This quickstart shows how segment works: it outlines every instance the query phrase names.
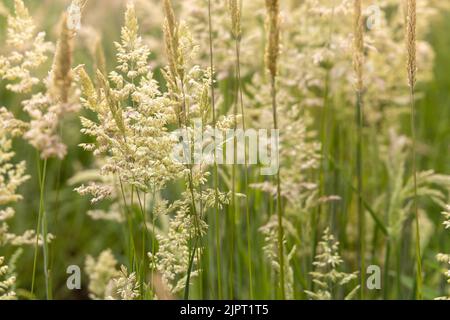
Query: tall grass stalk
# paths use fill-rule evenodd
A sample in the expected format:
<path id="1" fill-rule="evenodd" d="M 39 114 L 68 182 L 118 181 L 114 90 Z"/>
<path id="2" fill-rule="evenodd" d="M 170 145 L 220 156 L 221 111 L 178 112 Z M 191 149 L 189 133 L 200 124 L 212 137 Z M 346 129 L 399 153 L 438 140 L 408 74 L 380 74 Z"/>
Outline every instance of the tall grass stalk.
<path id="1" fill-rule="evenodd" d="M 47 230 L 43 222 L 47 220 L 43 218 L 45 207 L 45 193 L 44 191 L 47 172 L 47 159 L 44 159 L 42 167 L 41 166 L 40 156 L 38 151 L 36 151 L 37 167 L 39 187 L 40 192 L 39 203 L 39 208 L 38 219 L 36 227 L 36 235 L 34 251 L 33 267 L 32 278 L 31 290 L 31 294 L 35 294 L 34 293 L 37 265 L 37 261 L 40 235 L 42 235 L 44 259 L 44 270 L 46 289 L 47 300 L 51 294 L 49 296 L 49 281 L 48 276 L 49 276 L 47 268 L 48 258 L 47 253 L 48 247 L 46 246 L 47 238 L 46 233 L 44 234 Z"/>
<path id="2" fill-rule="evenodd" d="M 281 298 L 285 300 L 285 292 L 284 257 L 284 239 L 283 216 L 283 210 L 281 189 L 280 168 L 276 174 L 277 192 L 277 206 L 278 232 L 278 251 L 280 271 L 280 286 Z M 271 83 L 272 107 L 274 127 L 275 130 L 278 130 L 277 110 L 276 89 L 275 78 L 272 76 Z"/>
<path id="3" fill-rule="evenodd" d="M 214 208 L 215 214 L 215 231 L 216 253 L 217 284 L 217 295 L 218 299 L 222 299 L 222 290 L 221 267 L 221 255 L 220 232 L 219 213 L 218 196 L 219 198 L 218 192 L 219 182 L 217 162 L 217 154 L 216 147 L 214 147 L 214 157 L 213 174 L 215 194 Z M 211 102 L 213 126 L 214 130 L 216 129 L 216 108 L 215 99 L 214 76 L 214 57 L 213 46 L 212 25 L 211 4 L 211 0 L 208 0 L 208 16 L 209 36 L 210 66 L 212 75 L 211 86 Z M 216 146 L 215 135 L 213 136 L 214 142 L 214 146 Z"/>
<path id="4" fill-rule="evenodd" d="M 189 263 L 187 272 L 185 288 L 184 293 L 184 299 L 189 300 L 190 281 L 194 260 L 196 256 L 199 242 L 201 236 L 199 226 L 199 217 L 195 201 L 195 196 L 193 180 L 193 165 L 194 161 L 193 156 L 193 151 L 192 149 L 194 145 L 193 140 L 192 142 L 193 136 L 190 141 L 191 145 L 191 160 L 188 166 L 189 171 L 188 178 L 188 188 L 190 193 L 191 199 L 191 207 L 192 213 L 194 220 L 194 242 L 192 247 L 190 250 L 192 251 L 191 255 L 189 259 Z M 183 81 L 183 77 L 181 80 L 181 85 L 182 101 L 184 113 L 185 122 L 184 126 L 186 130 L 189 123 L 189 108 L 187 105 L 185 90 Z"/>
<path id="5" fill-rule="evenodd" d="M 129 264 L 131 268 L 131 272 L 134 272 L 136 270 L 135 265 L 135 260 L 137 255 L 133 235 L 134 234 L 131 217 L 130 211 L 127 204 L 123 183 L 120 177 L 118 177 L 119 182 L 120 186 L 120 193 L 122 200 L 123 204 L 122 204 L 121 208 L 127 221 L 128 233 L 127 231 L 129 246 L 128 250 L 129 256 L 128 255 L 129 263 Z"/>
<path id="6" fill-rule="evenodd" d="M 194 218 L 194 241 L 193 246 L 189 249 L 192 251 L 189 259 L 189 263 L 187 272 L 185 288 L 184 293 L 184 299 L 187 300 L 189 299 L 190 280 L 193 267 L 193 265 L 201 235 L 199 229 L 199 220 L 198 222 L 199 217 L 197 211 L 195 202 L 195 198 L 193 182 L 193 170 L 192 165 L 193 164 L 188 165 L 189 169 L 188 182 L 188 186 L 191 197 L 191 206 L 192 214 Z M 184 89 L 182 89 L 183 95 L 184 103 L 186 103 Z M 186 114 L 186 128 L 187 126 L 187 121 L 188 117 Z M 192 163 L 192 158 L 190 162 Z"/>
<path id="7" fill-rule="evenodd" d="M 421 259 L 420 236 L 420 232 L 418 210 L 417 181 L 416 152 L 415 103 L 415 97 L 414 93 L 415 89 L 417 65 L 416 60 L 416 0 L 407 0 L 406 17 L 406 36 L 407 58 L 407 67 L 409 91 L 410 113 L 410 120 L 412 140 L 412 170 L 414 186 L 413 208 L 415 217 L 415 229 L 416 239 L 415 250 L 417 270 L 416 271 L 416 295 L 417 299 L 422 299 L 422 266 Z"/>
<path id="8" fill-rule="evenodd" d="M 327 191 L 326 189 L 327 177 L 326 172 L 328 165 L 327 161 L 328 161 L 330 151 L 329 148 L 328 129 L 331 121 L 329 116 L 331 105 L 329 97 L 330 91 L 330 83 L 331 69 L 327 68 L 324 78 L 323 106 L 320 118 L 320 130 L 321 152 L 321 158 L 319 170 L 319 194 L 321 197 L 325 196 Z M 325 204 L 320 204 L 311 216 L 311 229 L 314 230 L 312 242 L 312 257 L 316 257 L 317 245 L 319 240 L 320 226 L 320 218 L 323 212 L 323 208 Z M 328 41 L 326 47 L 331 51 L 331 44 L 334 27 L 335 7 L 336 5 L 333 1 L 332 8 L 332 12 L 329 24 L 328 35 Z M 310 288 L 313 292 L 314 289 L 314 283 L 311 278 Z"/>
<path id="9" fill-rule="evenodd" d="M 235 266 L 235 257 L 236 227 L 236 215 L 237 211 L 236 196 L 236 182 L 237 160 L 237 138 L 234 134 L 233 141 L 233 162 L 232 166 L 231 189 L 231 209 L 229 213 L 230 219 L 230 238 L 229 236 L 230 244 L 230 250 L 229 255 L 230 259 L 229 282 L 229 298 L 232 299 L 234 298 L 234 280 Z M 238 103 L 238 89 L 239 84 L 236 82 L 235 100 L 233 103 L 233 109 L 234 123 L 233 127 L 235 133 L 237 129 Z M 237 75 L 237 68 L 235 71 Z"/>
<path id="10" fill-rule="evenodd" d="M 146 251 L 147 253 L 146 243 L 148 239 L 148 235 L 149 229 L 147 225 L 146 216 L 146 211 L 145 204 L 146 194 L 144 191 L 143 202 L 138 190 L 136 190 L 136 194 L 138 199 L 140 215 L 141 215 L 142 222 L 141 229 L 142 227 L 141 234 L 141 240 L 142 244 L 141 251 L 141 255 L 140 268 L 141 272 L 139 273 L 140 277 L 140 282 L 141 298 L 145 297 L 144 296 L 144 285 L 146 281 L 146 275 L 147 275 L 146 271 L 147 267 L 145 262 L 146 260 Z"/>
<path id="11" fill-rule="evenodd" d="M 241 39 L 242 34 L 241 25 L 241 19 L 242 1 L 234 0 L 229 0 L 229 7 L 231 16 L 232 32 L 235 43 L 235 63 L 237 87 L 236 98 L 236 107 L 239 103 L 242 120 L 242 128 L 244 132 L 246 131 L 245 115 L 243 97 L 240 61 Z M 248 256 L 248 273 L 250 289 L 250 298 L 253 299 L 253 295 L 252 254 L 251 238 L 250 227 L 250 208 L 249 191 L 248 184 L 249 186 L 248 169 L 247 148 L 245 144 L 244 149 L 244 182 L 246 217 L 247 254 Z"/>
<path id="12" fill-rule="evenodd" d="M 359 236 L 360 282 L 360 298 L 364 300 L 365 286 L 365 253 L 366 249 L 365 236 L 365 213 L 362 196 L 363 192 L 363 183 L 362 162 L 363 160 L 362 149 L 363 106 L 363 77 L 364 43 L 363 19 L 361 5 L 361 0 L 354 0 L 354 43 L 353 62 L 356 79 L 355 90 L 356 88 L 356 124 L 357 128 L 356 141 L 356 165 L 357 187 L 358 192 L 357 197 L 358 232 Z"/>
<path id="13" fill-rule="evenodd" d="M 185 78 L 183 67 L 180 63 L 179 48 L 179 24 L 175 16 L 171 1 L 169 0 L 165 0 L 163 8 L 165 16 L 164 33 L 167 54 L 169 61 L 169 68 L 172 79 L 177 85 L 181 95 L 181 110 L 179 110 L 177 115 L 180 129 L 181 128 L 187 129 L 189 125 L 189 107 L 187 103 L 184 80 Z M 189 297 L 190 280 L 200 236 L 199 225 L 199 218 L 196 207 L 193 180 L 193 141 L 190 141 L 191 155 L 190 164 L 187 166 L 189 171 L 188 176 L 187 186 L 191 199 L 191 213 L 194 219 L 194 229 L 193 244 L 192 242 L 189 249 L 190 253 L 184 293 L 184 297 L 187 301 Z"/>
<path id="14" fill-rule="evenodd" d="M 249 188 L 249 172 L 247 149 L 246 145 L 245 145 L 244 176 L 245 201 L 246 213 L 246 221 L 247 243 L 248 264 L 250 299 L 253 299 L 254 295 L 253 290 L 253 275 L 252 256 L 252 252 L 250 222 L 250 202 L 249 195 L 250 197 Z M 240 63 L 240 35 L 239 38 L 236 38 L 236 60 L 237 76 L 239 96 L 240 105 L 241 109 L 242 121 L 242 128 L 244 132 L 246 131 L 245 112 L 243 98 L 242 83 Z"/>
<path id="15" fill-rule="evenodd" d="M 270 78 L 272 105 L 272 113 L 274 130 L 278 132 L 277 100 L 276 80 L 277 74 L 277 65 L 280 48 L 279 1 L 277 0 L 266 0 L 267 18 L 266 26 L 267 28 L 268 40 L 266 46 L 266 66 L 269 72 Z M 285 282 L 284 251 L 284 239 L 283 216 L 283 210 L 281 186 L 280 172 L 280 168 L 279 168 L 276 175 L 277 197 L 277 211 L 278 233 L 278 253 L 279 265 L 280 287 L 281 299 L 285 299 Z"/>
<path id="16" fill-rule="evenodd" d="M 234 294 L 235 264 L 235 257 L 236 227 L 236 213 L 237 209 L 236 202 L 236 180 L 237 158 L 237 138 L 235 135 L 233 138 L 233 159 L 231 181 L 231 205 L 229 209 L 229 231 L 230 229 L 229 242 L 230 247 L 229 250 L 229 298 L 232 299 L 234 298 Z M 237 98 L 233 103 L 233 110 L 234 122 L 233 126 L 234 132 L 236 132 L 237 126 Z"/>

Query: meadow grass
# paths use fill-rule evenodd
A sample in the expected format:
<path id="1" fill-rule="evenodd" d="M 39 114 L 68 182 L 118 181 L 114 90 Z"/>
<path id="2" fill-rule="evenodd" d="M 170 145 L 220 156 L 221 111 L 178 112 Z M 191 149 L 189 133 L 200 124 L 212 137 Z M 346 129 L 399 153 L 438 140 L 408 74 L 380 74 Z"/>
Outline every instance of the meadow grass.
<path id="1" fill-rule="evenodd" d="M 16 155 L 5 163 L 25 161 L 31 179 L 22 184 L 12 202 L 0 202 L 2 209 L 15 208 L 14 218 L 0 218 L 8 229 L 0 229 L 0 255 L 14 273 L 0 272 L 0 281 L 7 281 L 8 297 L 49 299 L 56 298 L 84 299 L 89 298 L 139 299 L 168 298 L 201 299 L 431 299 L 449 294 L 436 254 L 450 251 L 447 233 L 442 225 L 441 208 L 449 202 L 449 115 L 447 87 L 450 83 L 447 40 L 448 12 L 443 10 L 430 17 L 415 0 L 382 9 L 383 23 L 367 29 L 367 2 L 355 0 L 351 8 L 322 0 L 317 8 L 311 2 L 247 1 L 165 1 L 160 13 L 148 20 L 145 2 L 136 0 L 133 7 L 120 0 L 105 7 L 111 27 L 92 18 L 98 10 L 97 4 L 88 1 L 82 11 L 82 27 L 74 36 L 73 60 L 55 69 L 60 34 L 51 31 L 68 3 L 38 7 L 26 0 L 31 15 L 37 30 L 48 30 L 45 38 L 57 51 L 43 50 L 48 59 L 29 71 L 12 75 L 14 42 L 6 44 L 8 20 L 0 17 L 0 43 L 6 43 L 0 54 L 0 98 L 3 105 L 26 124 L 22 137 L 14 137 L 12 147 Z M 177 166 L 166 162 L 169 147 L 173 142 L 168 133 L 175 129 L 194 130 L 194 120 L 201 117 L 203 126 L 221 130 L 262 128 L 280 130 L 280 168 L 274 176 L 259 175 L 260 165 L 248 164 L 249 147 L 244 147 L 245 161 L 237 165 L 237 138 L 233 138 L 233 165 L 218 165 L 216 149 L 212 155 L 215 162 Z M 66 267 L 74 263 L 84 270 L 81 292 L 66 289 Z M 368 289 L 367 266 L 380 266 L 381 290 Z M 16 92 L 10 87 L 29 76 L 40 80 L 28 90 Z M 50 130 L 45 118 L 37 116 L 35 105 L 57 124 Z M 14 1 L 2 1 L 8 16 L 14 15 Z M 56 140 L 58 148 L 47 149 L 43 137 Z M 38 236 L 21 237 L 22 230 L 33 229 Z M 0 190 L 10 190 L 2 172 Z M 23 247 L 23 254 L 15 260 L 16 246 Z M 69 74 L 73 77 L 64 90 L 61 85 Z M 436 2 L 428 0 L 430 9 L 438 8 Z M 194 140 L 186 141 L 189 149 L 194 150 Z M 32 48 L 19 45 L 18 53 Z"/>

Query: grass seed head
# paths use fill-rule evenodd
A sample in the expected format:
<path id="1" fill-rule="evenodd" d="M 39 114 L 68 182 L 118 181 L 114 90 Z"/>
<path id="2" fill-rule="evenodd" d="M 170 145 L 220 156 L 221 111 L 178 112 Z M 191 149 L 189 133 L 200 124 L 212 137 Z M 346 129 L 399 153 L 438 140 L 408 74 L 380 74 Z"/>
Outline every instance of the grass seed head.
<path id="1" fill-rule="evenodd" d="M 231 17 L 232 35 L 237 39 L 239 39 L 241 35 L 241 8 L 240 10 L 241 2 L 238 0 L 228 0 L 228 5 Z"/>
<path id="2" fill-rule="evenodd" d="M 67 20 L 67 16 L 65 13 L 62 18 L 60 36 L 58 41 L 52 69 L 51 72 L 51 82 L 49 88 L 49 93 L 52 97 L 54 101 L 65 103 L 67 103 L 69 98 L 69 91 L 70 91 L 73 79 L 72 72 L 73 40 L 73 33 L 68 29 Z"/>
<path id="3" fill-rule="evenodd" d="M 406 17 L 406 36 L 407 58 L 407 66 L 408 80 L 408 84 L 410 88 L 414 88 L 416 83 L 416 73 L 417 69 L 416 52 L 416 0 L 407 0 Z"/>
<path id="4" fill-rule="evenodd" d="M 267 10 L 266 20 L 267 38 L 268 36 L 266 47 L 266 66 L 272 78 L 275 78 L 277 74 L 277 66 L 278 58 L 280 50 L 280 28 L 279 5 L 279 0 L 266 0 L 266 12 Z"/>
<path id="5" fill-rule="evenodd" d="M 361 5 L 361 0 L 354 0 L 354 27 L 353 56 L 353 65 L 356 78 L 356 82 L 355 86 L 357 91 L 360 92 L 363 90 L 363 74 L 364 52 L 364 32 L 363 19 Z"/>

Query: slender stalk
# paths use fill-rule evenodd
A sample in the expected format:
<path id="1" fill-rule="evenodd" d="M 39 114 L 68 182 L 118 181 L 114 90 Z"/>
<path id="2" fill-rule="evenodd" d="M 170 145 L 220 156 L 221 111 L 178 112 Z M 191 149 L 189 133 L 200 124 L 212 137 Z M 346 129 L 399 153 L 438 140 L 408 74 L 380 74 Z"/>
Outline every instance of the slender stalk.
<path id="1" fill-rule="evenodd" d="M 356 154 L 356 164 L 357 186 L 357 201 L 358 223 L 358 229 L 360 248 L 359 247 L 360 257 L 360 298 L 364 300 L 365 286 L 365 254 L 366 250 L 365 231 L 365 212 L 363 204 L 363 200 L 362 193 L 363 195 L 362 164 L 362 124 L 363 120 L 362 101 L 362 93 L 357 91 L 356 114 L 357 131 Z"/>
<path id="2" fill-rule="evenodd" d="M 412 140 L 412 170 L 414 186 L 413 208 L 415 219 L 415 229 L 416 239 L 415 250 L 417 270 L 416 277 L 417 284 L 416 291 L 416 296 L 420 301 L 422 298 L 422 267 L 421 260 L 420 237 L 420 231 L 418 209 L 417 182 L 416 148 L 415 107 L 415 95 L 414 95 L 416 80 L 416 71 L 417 67 L 416 62 L 416 0 L 407 0 L 406 15 L 406 36 L 407 58 L 407 67 L 409 91 L 410 113 L 410 120 Z"/>
<path id="3" fill-rule="evenodd" d="M 413 89 L 410 92 L 411 123 L 412 141 L 412 166 L 414 186 L 413 208 L 415 216 L 415 230 L 416 238 L 415 249 L 417 269 L 417 274 L 416 278 L 417 284 L 417 290 L 416 295 L 417 299 L 421 300 L 423 298 L 422 293 L 422 266 L 421 259 L 420 236 L 420 231 L 418 210 L 417 181 L 416 149 L 416 140 L 415 117 L 415 101 Z"/>
<path id="4" fill-rule="evenodd" d="M 400 240 L 397 240 L 397 243 L 395 247 L 395 259 L 396 266 L 395 264 L 396 276 L 396 299 L 402 300 L 402 284 L 401 280 L 402 276 L 402 270 L 401 266 L 402 264 L 401 257 L 401 253 L 402 245 Z"/>
<path id="5" fill-rule="evenodd" d="M 156 270 L 155 251 L 156 253 L 156 242 L 155 227 L 156 219 L 154 209 L 154 205 L 151 211 L 152 227 L 152 252 L 151 250 L 152 258 L 152 270 Z M 154 289 L 154 278 L 152 274 L 151 291 L 153 295 Z M 153 203 L 155 203 L 155 199 L 156 195 L 155 194 L 155 190 L 153 190 L 152 197 Z"/>
<path id="6" fill-rule="evenodd" d="M 192 252 L 190 254 L 188 267 L 187 274 L 186 283 L 184 293 L 184 300 L 188 300 L 189 299 L 190 283 L 190 277 L 192 272 L 193 264 L 194 259 L 196 254 L 197 243 L 200 237 L 196 236 L 194 238 L 194 243 Z"/>
<path id="7" fill-rule="evenodd" d="M 199 291 L 199 297 L 203 297 L 203 282 L 204 278 L 207 273 L 205 273 L 206 268 L 203 268 L 205 257 L 200 250 L 197 250 L 197 258 L 198 264 L 202 267 L 200 267 L 199 286 L 198 285 Z M 202 198 L 200 196 L 199 203 L 199 215 L 200 219 L 203 219 L 205 215 L 204 214 L 204 202 Z M 208 245 L 203 243 L 204 242 L 199 235 L 200 244 L 202 247 L 206 247 Z M 202 118 L 202 128 L 206 128 L 206 122 L 203 116 Z M 203 192 L 203 186 L 201 183 L 199 186 L 199 193 L 202 194 Z M 202 166 L 200 163 L 200 167 L 199 170 L 201 171 L 202 170 Z M 205 238 L 206 242 L 209 240 Z M 217 200 L 216 198 L 215 201 Z"/>
<path id="8" fill-rule="evenodd" d="M 234 299 L 234 285 L 235 251 L 236 217 L 236 212 L 237 208 L 236 203 L 236 177 L 237 155 L 237 138 L 234 133 L 233 142 L 233 156 L 232 173 L 231 182 L 232 186 L 231 195 L 230 225 L 230 260 L 229 281 L 230 299 Z M 233 105 L 234 124 L 233 128 L 236 133 L 237 125 L 236 121 L 237 117 L 237 99 Z"/>
<path id="9" fill-rule="evenodd" d="M 230 255 L 230 271 L 229 275 L 230 283 L 230 298 L 233 299 L 234 261 L 234 249 L 235 235 L 236 197 L 236 176 L 237 154 L 237 138 L 234 134 L 233 141 L 233 153 L 232 176 L 232 197 L 231 204 L 230 227 L 230 248 L 231 246 Z M 240 31 L 240 13 L 238 7 L 238 0 L 229 0 L 229 3 L 228 3 L 231 15 L 231 21 L 232 33 L 235 38 L 239 37 Z M 237 120 L 239 97 L 239 83 L 237 80 L 236 83 L 235 100 L 233 104 L 233 115 L 235 120 L 233 129 L 236 134 L 237 125 L 236 118 Z M 238 72 L 236 64 L 235 68 L 236 78 Z"/>
<path id="10" fill-rule="evenodd" d="M 123 183 L 120 177 L 119 175 L 120 190 L 122 198 L 125 213 L 127 221 L 128 227 L 128 235 L 131 248 L 131 257 L 129 257 L 130 266 L 133 273 L 137 269 L 135 266 L 136 261 L 137 257 L 136 247 L 134 241 L 134 236 L 133 238 L 134 233 L 133 228 L 133 223 L 130 211 L 127 204 Z"/>
<path id="11" fill-rule="evenodd" d="M 189 299 L 190 282 L 191 275 L 200 237 L 199 220 L 198 222 L 199 217 L 197 212 L 195 200 L 195 196 L 193 180 L 193 164 L 194 160 L 193 158 L 194 154 L 192 149 L 194 145 L 193 141 L 190 141 L 191 155 L 190 163 L 188 166 L 189 171 L 188 178 L 188 187 L 191 197 L 191 206 L 192 214 L 194 218 L 194 243 L 189 261 L 185 286 L 184 295 L 184 299 L 187 300 Z M 187 129 L 189 122 L 189 107 L 187 104 L 184 82 L 183 77 L 180 77 L 183 111 L 185 121 L 184 128 Z"/>
<path id="12" fill-rule="evenodd" d="M 241 37 L 240 20 L 241 14 L 242 2 L 241 0 L 238 6 L 238 0 L 233 0 L 231 8 L 233 34 L 235 39 L 236 70 L 237 82 L 237 91 L 242 119 L 242 128 L 245 134 L 246 129 L 244 105 L 243 100 L 242 80 L 241 76 L 240 59 Z M 252 250 L 250 230 L 250 208 L 249 191 L 248 184 L 249 186 L 248 170 L 247 147 L 245 143 L 244 148 L 245 152 L 244 161 L 244 184 L 245 194 L 246 222 L 247 244 L 247 253 L 249 261 L 248 266 L 248 273 L 250 288 L 250 299 L 253 299 L 254 295 L 253 291 L 252 258 Z"/>
<path id="13" fill-rule="evenodd" d="M 191 194 L 192 200 L 192 207 L 194 219 L 194 223 L 195 227 L 194 243 L 191 255 L 189 261 L 185 286 L 184 297 L 185 301 L 189 299 L 190 279 L 192 271 L 194 259 L 196 255 L 197 245 L 199 241 L 200 235 L 198 219 L 194 195 L 194 189 L 192 179 L 192 166 L 190 166 L 189 181 L 189 189 Z"/>
<path id="14" fill-rule="evenodd" d="M 247 251 L 249 262 L 248 268 L 250 289 L 250 299 L 254 299 L 253 284 L 253 280 L 252 251 L 250 223 L 250 202 L 249 195 L 250 197 L 249 186 L 249 175 L 248 173 L 249 169 L 247 151 L 247 146 L 245 145 L 244 177 L 245 198 L 246 216 L 246 221 L 247 229 L 246 227 L 247 237 Z M 243 131 L 246 131 L 245 117 L 243 99 L 243 95 L 241 83 L 240 58 L 240 41 L 236 45 L 237 66 L 238 72 L 238 76 L 239 90 L 240 100 L 242 119 L 242 123 Z"/>
<path id="15" fill-rule="evenodd" d="M 329 116 L 330 102 L 329 103 L 330 79 L 331 69 L 327 67 L 324 77 L 324 83 L 323 106 L 320 118 L 320 124 L 321 158 L 319 170 L 319 193 L 320 197 L 325 196 L 327 179 L 326 168 L 327 161 L 329 157 L 329 147 L 328 134 L 330 122 Z M 314 212 L 311 216 L 313 234 L 312 245 L 312 257 L 316 257 L 317 246 L 320 230 L 319 226 L 320 224 L 320 219 L 323 211 L 324 204 L 319 204 Z M 330 20 L 328 32 L 328 38 L 326 47 L 330 50 L 334 27 L 335 7 L 335 3 L 333 0 L 332 7 L 332 14 Z M 311 278 L 311 291 L 314 291 L 314 283 Z M 312 267 L 312 271 L 314 271 L 314 267 L 311 262 Z"/>
<path id="16" fill-rule="evenodd" d="M 267 40 L 265 61 L 266 59 L 266 67 L 270 76 L 270 80 L 272 104 L 273 127 L 275 131 L 278 131 L 277 98 L 276 83 L 276 79 L 278 71 L 278 60 L 280 49 L 280 33 L 279 0 L 266 0 L 267 17 L 266 22 L 268 39 Z M 284 251 L 284 242 L 283 212 L 280 171 L 280 167 L 276 173 L 277 195 L 277 210 L 278 232 L 278 250 L 280 282 L 280 288 L 281 298 L 285 299 L 285 282 Z"/>
<path id="17" fill-rule="evenodd" d="M 146 280 L 146 268 L 145 264 L 146 254 L 145 255 L 146 249 L 146 245 L 148 229 L 147 224 L 146 217 L 145 200 L 145 196 L 146 194 L 144 192 L 144 202 L 141 201 L 141 197 L 138 190 L 136 192 L 138 200 L 141 216 L 142 222 L 141 229 L 142 227 L 141 236 L 142 245 L 141 250 L 141 263 L 140 283 L 141 297 L 143 297 L 144 284 Z"/>
<path id="18" fill-rule="evenodd" d="M 390 286 L 389 277 L 389 267 L 390 263 L 391 247 L 391 241 L 392 240 L 388 239 L 386 245 L 384 261 L 384 271 L 383 280 L 384 282 L 383 299 L 386 300 L 389 298 L 389 290 Z"/>
<path id="19" fill-rule="evenodd" d="M 357 129 L 356 146 L 356 165 L 357 187 L 358 192 L 357 197 L 358 230 L 359 238 L 360 279 L 360 299 L 364 299 L 365 291 L 365 274 L 366 270 L 365 265 L 365 252 L 366 248 L 365 233 L 365 212 L 363 204 L 363 179 L 362 172 L 363 152 L 362 147 L 363 107 L 363 87 L 364 89 L 363 78 L 364 48 L 364 40 L 363 21 L 361 5 L 361 0 L 354 0 L 354 34 L 353 63 L 356 81 L 355 85 L 356 95 L 356 125 Z"/>
<path id="20" fill-rule="evenodd" d="M 49 267 L 49 246 L 47 241 L 43 241 L 43 248 L 44 268 L 45 280 L 46 292 L 46 296 L 47 300 L 52 300 L 51 276 L 51 271 Z M 44 199 L 42 199 L 43 212 L 42 223 L 42 231 L 43 239 L 47 239 L 48 232 L 48 228 L 47 215 L 44 205 Z M 44 192 L 42 189 L 41 193 L 43 194 Z"/>
<path id="21" fill-rule="evenodd" d="M 37 264 L 38 249 L 39 243 L 39 236 L 43 230 L 41 230 L 44 212 L 45 208 L 44 199 L 44 189 L 46 177 L 47 167 L 47 159 L 45 159 L 43 163 L 43 167 L 41 169 L 40 162 L 40 157 L 37 151 L 37 162 L 38 176 L 40 192 L 39 208 L 38 219 L 36 229 L 36 238 L 34 252 L 33 266 L 32 279 L 31 292 L 33 295 L 34 291 L 36 274 Z M 49 285 L 47 269 L 47 252 L 44 248 L 44 269 L 46 288 L 46 295 L 48 299 Z M 44 244 L 47 241 L 46 236 L 42 235 L 42 240 Z"/>
<path id="22" fill-rule="evenodd" d="M 216 225 L 215 226 L 216 256 L 217 281 L 218 293 L 218 300 L 222 299 L 222 290 L 221 267 L 221 255 L 220 232 L 219 213 L 218 196 L 219 198 L 218 191 L 219 183 L 218 179 L 218 174 L 216 146 L 215 134 L 213 135 L 214 149 L 214 157 L 213 174 L 215 194 L 215 198 L 214 205 Z M 214 74 L 214 54 L 213 50 L 212 29 L 211 6 L 211 0 L 208 0 L 208 12 L 209 34 L 210 63 L 211 73 L 212 73 L 211 88 L 211 101 L 212 107 L 213 127 L 215 133 L 216 127 L 216 108 L 215 101 Z"/>
<path id="23" fill-rule="evenodd" d="M 60 213 L 60 202 L 61 180 L 61 173 L 64 160 L 63 158 L 62 160 L 58 161 L 58 167 L 56 181 L 56 187 L 55 206 L 55 210 L 54 214 L 53 221 L 54 230 L 58 230 L 59 217 Z M 53 269 L 54 264 L 55 254 L 51 254 L 51 260 L 49 264 L 49 270 Z M 57 246 L 56 241 L 52 242 L 50 247 L 50 251 L 55 252 L 57 252 Z M 59 129 L 59 135 L 62 140 L 63 130 L 63 126 L 61 125 Z M 55 234 L 55 231 L 53 231 L 53 234 Z M 55 236 L 58 237 L 58 235 Z"/>
<path id="24" fill-rule="evenodd" d="M 282 196 L 281 189 L 280 168 L 276 174 L 277 192 L 277 210 L 278 232 L 278 251 L 280 270 L 280 280 L 281 298 L 285 300 L 285 291 L 284 258 L 284 244 L 283 246 L 284 238 L 283 217 L 283 213 Z M 275 82 L 275 77 L 271 77 L 271 82 L 272 108 L 274 127 L 275 130 L 278 130 L 277 107 L 276 91 Z"/>
<path id="25" fill-rule="evenodd" d="M 164 11 L 165 17 L 164 30 L 164 34 L 167 56 L 169 60 L 169 75 L 173 83 L 177 88 L 173 88 L 181 93 L 181 108 L 177 113 L 178 120 L 180 129 L 184 128 L 187 129 L 189 122 L 189 108 L 185 90 L 185 80 L 184 67 L 180 65 L 178 27 L 179 27 L 170 0 L 164 0 Z M 189 299 L 189 293 L 190 279 L 196 254 L 197 246 L 200 236 L 198 217 L 195 201 L 195 197 L 193 181 L 193 153 L 191 149 L 191 160 L 188 166 L 189 171 L 187 183 L 191 198 L 191 214 L 193 214 L 195 231 L 193 247 L 189 247 L 190 254 L 184 292 L 184 298 Z M 190 148 L 193 149 L 193 141 L 190 141 Z"/>

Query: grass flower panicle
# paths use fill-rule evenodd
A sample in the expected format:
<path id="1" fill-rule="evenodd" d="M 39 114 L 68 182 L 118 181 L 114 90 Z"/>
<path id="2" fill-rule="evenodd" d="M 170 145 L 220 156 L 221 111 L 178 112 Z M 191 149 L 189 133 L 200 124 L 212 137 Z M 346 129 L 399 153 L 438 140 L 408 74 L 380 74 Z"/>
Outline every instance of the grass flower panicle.
<path id="1" fill-rule="evenodd" d="M 447 279 L 447 282 L 450 283 L 450 254 L 447 254 L 439 253 L 436 257 L 437 260 L 442 263 L 446 264 L 448 269 L 445 269 L 445 270 L 444 274 Z M 445 228 L 446 229 L 450 229 L 450 205 L 446 205 L 446 210 L 442 213 L 445 219 L 443 223 Z M 444 296 L 442 297 L 435 298 L 438 300 L 450 300 L 450 296 Z"/>
<path id="2" fill-rule="evenodd" d="M 91 298 L 96 299 L 104 299 L 111 294 L 110 281 L 119 275 L 119 271 L 116 269 L 117 261 L 111 251 L 108 249 L 101 252 L 97 258 L 91 256 L 87 256 L 85 262 L 85 270 L 89 277 L 89 283 L 88 287 Z"/>
<path id="3" fill-rule="evenodd" d="M 11 82 L 6 85 L 7 89 L 17 93 L 29 93 L 34 86 L 41 82 L 36 76 L 32 75 L 32 71 L 43 65 L 48 58 L 48 54 L 53 48 L 52 43 L 45 41 L 45 32 L 40 32 L 36 34 L 35 30 L 36 28 L 32 18 L 28 10 L 22 0 L 15 0 L 14 5 L 14 15 L 8 15 L 6 44 L 10 51 L 8 56 L 0 56 L 0 77 L 4 80 Z"/>
<path id="4" fill-rule="evenodd" d="M 8 267 L 7 265 L 3 265 L 4 261 L 4 257 L 0 257 L 0 300 L 17 300 L 16 293 L 14 290 L 16 279 L 14 276 L 10 276 L 8 273 Z"/>
<path id="5" fill-rule="evenodd" d="M 349 283 L 353 280 L 357 279 L 358 272 L 348 273 L 343 272 L 338 269 L 343 262 L 342 258 L 339 254 L 339 243 L 327 228 L 324 232 L 321 240 L 319 243 L 319 249 L 314 261 L 315 271 L 310 272 L 314 283 L 317 287 L 317 291 L 313 292 L 309 291 L 305 291 L 310 298 L 316 300 L 325 300 L 336 299 L 335 291 L 338 287 L 343 286 Z M 347 300 L 352 299 L 356 294 L 360 287 L 358 284 L 355 288 L 345 295 L 344 299 Z"/>

